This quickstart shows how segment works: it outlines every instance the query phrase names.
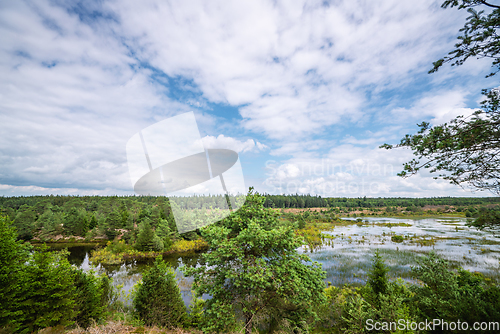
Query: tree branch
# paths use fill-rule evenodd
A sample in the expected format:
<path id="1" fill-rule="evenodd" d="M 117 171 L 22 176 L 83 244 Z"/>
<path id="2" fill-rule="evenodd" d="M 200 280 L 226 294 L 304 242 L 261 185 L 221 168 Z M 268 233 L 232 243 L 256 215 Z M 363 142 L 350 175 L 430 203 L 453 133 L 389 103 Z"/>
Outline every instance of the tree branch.
<path id="1" fill-rule="evenodd" d="M 491 4 L 486 2 L 487 1 L 481 0 L 477 0 L 481 3 L 487 6 L 494 8 L 496 8 L 500 9 L 500 6 L 498 5 Z"/>

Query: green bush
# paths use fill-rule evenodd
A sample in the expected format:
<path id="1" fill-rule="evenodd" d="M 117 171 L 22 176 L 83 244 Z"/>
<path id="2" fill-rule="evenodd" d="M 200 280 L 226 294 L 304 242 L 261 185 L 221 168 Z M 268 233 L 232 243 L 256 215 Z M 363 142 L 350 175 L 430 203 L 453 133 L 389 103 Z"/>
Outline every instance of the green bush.
<path id="1" fill-rule="evenodd" d="M 306 225 L 306 222 L 303 216 L 302 215 L 298 215 L 297 225 L 299 229 L 304 229 Z"/>
<path id="2" fill-rule="evenodd" d="M 400 243 L 404 241 L 404 237 L 399 235 L 395 235 L 391 237 L 391 241 L 398 243 Z"/>
<path id="3" fill-rule="evenodd" d="M 24 321 L 24 314 L 21 308 L 21 305 L 25 298 L 25 292 L 28 282 L 27 275 L 22 269 L 29 258 L 29 252 L 27 246 L 17 240 L 17 233 L 10 220 L 6 217 L 0 216 L 0 312 L 0 331 L 7 328 L 13 331 L 17 330 Z"/>
<path id="4" fill-rule="evenodd" d="M 75 301 L 75 307 L 76 315 L 75 320 L 78 325 L 85 328 L 91 325 L 91 319 L 98 321 L 102 318 L 107 305 L 107 301 L 104 295 L 108 289 L 107 285 L 108 281 L 107 278 L 95 276 L 94 272 L 85 272 L 81 270 L 76 270 L 75 283 L 76 292 Z"/>
<path id="5" fill-rule="evenodd" d="M 421 319 L 441 319 L 448 322 L 460 320 L 470 324 L 476 321 L 497 321 L 500 317 L 500 289 L 494 285 L 487 285 L 483 276 L 478 273 L 471 273 L 465 270 L 461 269 L 456 273 L 449 269 L 447 261 L 441 259 L 434 253 L 430 253 L 429 257 L 425 257 L 419 262 L 420 266 L 412 268 L 415 277 L 423 282 L 424 286 L 416 286 L 412 287 L 414 294 L 412 299 L 415 309 L 418 309 Z"/>
<path id="6" fill-rule="evenodd" d="M 159 255 L 156 259 L 152 268 L 143 274 L 143 280 L 139 285 L 133 303 L 136 314 L 145 324 L 150 326 L 155 325 L 172 328 L 181 327 L 186 323 L 187 317 L 186 308 L 182 299 L 180 291 L 175 279 L 175 274 L 172 268 L 168 267 Z"/>
<path id="7" fill-rule="evenodd" d="M 192 299 L 191 303 L 189 307 L 189 313 L 188 315 L 189 325 L 193 327 L 201 329 L 202 327 L 204 312 L 204 308 L 205 302 L 202 298 L 198 297 L 194 291 L 192 293 Z"/>
<path id="8" fill-rule="evenodd" d="M 0 217 L 0 332 L 30 333 L 48 327 L 63 328 L 73 324 L 76 320 L 80 325 L 89 326 L 91 318 L 99 320 L 107 303 L 105 297 L 107 279 L 95 277 L 92 273 L 85 273 L 80 270 L 76 270 L 67 260 L 68 251 L 56 252 L 49 252 L 46 246 L 30 254 L 29 248 L 21 242 L 16 240 L 16 233 L 10 222 L 5 217 Z"/>
<path id="9" fill-rule="evenodd" d="M 114 254 L 118 254 L 122 253 L 131 249 L 131 246 L 127 245 L 124 240 L 114 240 L 112 241 L 108 241 L 106 247 L 108 249 Z"/>
<path id="10" fill-rule="evenodd" d="M 389 270 L 385 264 L 378 250 L 376 250 L 373 258 L 372 267 L 368 275 L 368 284 L 372 291 L 378 301 L 379 295 L 384 294 L 387 292 L 388 283 L 388 279 L 387 274 Z"/>
<path id="11" fill-rule="evenodd" d="M 21 308 L 25 318 L 21 328 L 30 332 L 38 330 L 46 327 L 63 326 L 73 325 L 75 315 L 76 317 L 75 304 L 75 300 L 76 290 L 74 284 L 76 272 L 67 259 L 68 252 L 48 252 L 46 246 L 40 251 L 35 252 L 25 269 L 28 277 L 28 284 L 25 288 L 25 299 L 22 303 Z"/>
<path id="12" fill-rule="evenodd" d="M 500 210 L 496 209 L 484 209 L 480 211 L 477 218 L 472 222 L 467 225 L 472 226 L 477 228 L 482 229 L 486 227 L 491 227 L 500 226 Z M 468 216 L 469 218 L 471 215 Z"/>
<path id="13" fill-rule="evenodd" d="M 137 250 L 142 251 L 148 251 L 157 250 L 158 245 L 157 244 L 158 242 L 157 237 L 152 228 L 149 218 L 145 218 L 140 227 L 140 231 L 137 238 L 136 242 L 134 246 Z"/>

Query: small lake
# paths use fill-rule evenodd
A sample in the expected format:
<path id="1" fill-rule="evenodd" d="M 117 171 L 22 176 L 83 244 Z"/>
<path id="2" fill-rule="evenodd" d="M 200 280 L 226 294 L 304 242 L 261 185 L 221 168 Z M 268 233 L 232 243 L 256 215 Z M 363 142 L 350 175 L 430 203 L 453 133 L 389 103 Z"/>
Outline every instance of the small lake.
<path id="1" fill-rule="evenodd" d="M 313 261 L 319 261 L 327 273 L 326 281 L 338 286 L 345 284 L 360 285 L 365 283 L 375 248 L 379 250 L 390 270 L 389 275 L 393 278 L 400 277 L 412 283 L 410 270 L 419 257 L 433 251 L 450 262 L 454 268 L 461 267 L 468 270 L 482 272 L 485 276 L 500 282 L 500 231 L 481 231 L 465 226 L 467 220 L 463 218 L 441 218 L 410 219 L 392 218 L 364 218 L 362 223 L 354 221 L 349 225 L 337 226 L 330 231 L 322 232 L 326 236 L 322 246 L 311 249 L 306 245 L 298 251 L 308 254 Z M 121 265 L 100 267 L 96 270 L 107 272 L 113 279 L 115 285 L 121 285 L 125 293 L 142 277 L 142 272 L 148 268 L 152 261 L 146 262 L 131 261 Z M 183 298 L 186 304 L 190 303 L 192 278 L 183 276 L 179 271 L 179 267 L 184 264 L 197 264 L 200 260 L 200 254 L 187 254 L 189 255 L 165 257 L 165 261 L 175 269 Z M 71 263 L 86 270 L 90 269 L 89 253 L 95 246 L 77 246 L 69 248 Z M 402 242 L 394 242 L 392 236 L 402 236 Z M 63 244 L 57 247 L 64 248 Z"/>
<path id="2" fill-rule="evenodd" d="M 327 280 L 338 287 L 344 284 L 360 285 L 365 283 L 369 271 L 374 250 L 378 249 L 390 270 L 389 275 L 393 278 L 400 277 L 408 281 L 413 282 L 410 274 L 411 266 L 416 266 L 418 258 L 432 251 L 448 261 L 455 268 L 461 267 L 467 270 L 481 272 L 487 277 L 499 281 L 500 275 L 500 231 L 480 231 L 466 226 L 467 219 L 461 218 L 443 218 L 412 219 L 390 218 L 365 218 L 362 223 L 336 227 L 331 231 L 322 233 L 330 236 L 334 239 L 325 239 L 323 245 L 311 251 L 308 247 L 303 247 L 301 251 L 308 253 L 312 260 L 320 262 L 327 273 Z M 392 237 L 397 235 L 403 237 L 401 242 L 392 242 Z"/>

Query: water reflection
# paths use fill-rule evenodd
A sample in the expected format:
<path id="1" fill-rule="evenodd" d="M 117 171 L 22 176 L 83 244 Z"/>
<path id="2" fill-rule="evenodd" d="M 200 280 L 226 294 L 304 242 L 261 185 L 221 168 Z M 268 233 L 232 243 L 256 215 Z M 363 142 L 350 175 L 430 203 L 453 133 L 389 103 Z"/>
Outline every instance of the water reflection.
<path id="1" fill-rule="evenodd" d="M 458 218 L 397 219 L 393 218 L 366 218 L 364 222 L 351 225 L 334 227 L 333 231 L 323 232 L 333 239 L 328 239 L 319 247 L 309 254 L 312 260 L 320 262 L 327 273 L 327 280 L 338 286 L 346 283 L 356 285 L 365 283 L 374 249 L 379 249 L 387 264 L 390 268 L 390 274 L 393 278 L 400 277 L 413 283 L 410 273 L 411 266 L 416 265 L 417 258 L 432 251 L 451 262 L 454 267 L 461 267 L 468 270 L 482 272 L 486 276 L 498 281 L 499 277 L 500 249 L 500 231 L 481 231 L 465 226 L 467 220 Z M 402 236 L 402 242 L 394 242 L 392 236 Z M 301 252 L 311 252 L 307 247 L 302 247 Z"/>
<path id="2" fill-rule="evenodd" d="M 366 218 L 364 222 L 343 226 L 337 226 L 331 231 L 325 232 L 322 246 L 315 248 L 311 253 L 308 247 L 302 247 L 299 251 L 308 253 L 312 260 L 320 262 L 327 273 L 327 280 L 337 287 L 346 283 L 356 285 L 365 284 L 374 249 L 379 249 L 390 269 L 390 274 L 393 278 L 400 277 L 413 283 L 410 273 L 411 266 L 416 265 L 416 259 L 432 250 L 451 262 L 453 266 L 473 271 L 478 271 L 495 280 L 499 281 L 500 245 L 500 231 L 481 231 L 465 226 L 467 219 L 453 218 L 400 219 L 388 218 Z M 129 261 L 121 265 L 101 266 L 95 268 L 100 272 L 104 272 L 114 279 L 114 285 L 122 285 L 125 295 L 141 277 L 143 272 L 153 263 L 152 259 L 140 261 Z M 183 276 L 179 269 L 182 264 L 197 265 L 201 262 L 200 254 L 192 253 L 181 256 L 168 256 L 163 259 L 175 270 L 180 289 L 185 303 L 190 304 L 192 278 Z M 89 253 L 95 247 L 86 245 L 69 248 L 70 254 L 69 259 L 71 263 L 85 270 L 90 270 Z M 394 242 L 392 236 L 402 236 L 402 242 Z"/>

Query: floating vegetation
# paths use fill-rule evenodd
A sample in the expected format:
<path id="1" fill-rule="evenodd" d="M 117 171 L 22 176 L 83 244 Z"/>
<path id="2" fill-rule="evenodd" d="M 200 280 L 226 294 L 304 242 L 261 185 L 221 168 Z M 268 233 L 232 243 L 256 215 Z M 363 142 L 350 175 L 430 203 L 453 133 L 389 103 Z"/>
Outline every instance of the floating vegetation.
<path id="1" fill-rule="evenodd" d="M 500 245 L 500 241 L 493 240 L 489 239 L 487 239 L 483 237 L 483 238 L 479 240 L 479 244 L 484 245 Z"/>
<path id="2" fill-rule="evenodd" d="M 424 237 L 422 238 L 417 238 L 419 239 L 412 238 L 414 239 L 410 240 L 411 243 L 415 243 L 421 246 L 434 246 L 436 242 L 436 239 L 433 238 L 427 239 Z"/>
<path id="3" fill-rule="evenodd" d="M 400 235 L 394 235 L 391 237 L 391 241 L 398 243 L 402 243 L 404 241 L 404 237 Z"/>
<path id="4" fill-rule="evenodd" d="M 124 262 L 128 260 L 142 260 L 153 259 L 160 255 L 168 255 L 181 253 L 201 251 L 207 248 L 207 243 L 201 239 L 189 241 L 187 240 L 177 240 L 168 251 L 149 251 L 145 252 L 134 249 L 120 241 L 118 243 L 108 242 L 105 248 L 93 250 L 89 259 L 90 263 L 96 265 L 100 264 L 105 265 L 116 265 Z"/>
<path id="5" fill-rule="evenodd" d="M 376 225 L 380 225 L 386 227 L 392 228 L 393 227 L 412 227 L 413 225 L 408 223 L 402 222 L 392 223 L 394 222 L 375 222 Z"/>
<path id="6" fill-rule="evenodd" d="M 342 225 L 338 224 L 331 232 L 326 231 L 323 245 L 315 248 L 314 252 L 309 255 L 313 260 L 321 262 L 327 273 L 327 279 L 337 286 L 347 283 L 357 285 L 364 281 L 366 277 L 363 273 L 365 267 L 369 265 L 372 252 L 375 248 L 386 253 L 385 261 L 392 264 L 390 275 L 394 277 L 401 277 L 408 281 L 412 280 L 407 273 L 412 265 L 416 265 L 416 258 L 433 250 L 450 262 L 455 269 L 462 267 L 468 270 L 481 272 L 486 276 L 496 281 L 500 281 L 499 263 L 500 259 L 500 241 L 492 231 L 479 231 L 467 227 L 465 219 L 450 219 L 442 218 L 438 220 L 431 218 L 411 219 L 391 218 L 368 218 L 361 227 L 356 220 L 351 219 L 349 224 Z M 332 237 L 336 237 L 335 248 L 327 243 Z M 402 261 L 406 257 L 409 261 Z"/>

